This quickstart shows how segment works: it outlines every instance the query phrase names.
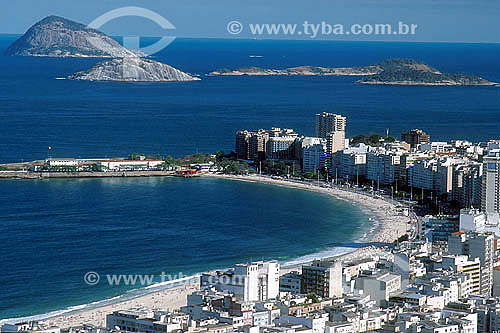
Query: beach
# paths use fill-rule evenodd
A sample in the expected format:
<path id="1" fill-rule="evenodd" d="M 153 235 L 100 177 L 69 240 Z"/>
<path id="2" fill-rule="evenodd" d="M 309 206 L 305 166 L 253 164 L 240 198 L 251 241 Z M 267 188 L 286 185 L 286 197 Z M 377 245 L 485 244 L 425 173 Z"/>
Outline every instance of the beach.
<path id="1" fill-rule="evenodd" d="M 147 308 L 148 309 L 164 311 L 174 310 L 186 305 L 187 301 L 187 296 L 193 292 L 199 289 L 199 283 L 183 285 L 151 293 L 128 300 L 107 305 L 87 310 L 78 311 L 61 315 L 41 321 L 40 322 L 49 327 L 53 327 L 66 328 L 78 326 L 85 324 L 90 324 L 99 327 L 106 327 L 106 315 L 118 310 L 135 309 Z"/>
<path id="2" fill-rule="evenodd" d="M 372 232 L 367 232 L 360 240 L 362 247 L 350 249 L 335 258 L 345 261 L 374 256 L 385 252 L 377 246 L 381 243 L 391 243 L 396 239 L 406 233 L 409 218 L 402 215 L 397 209 L 394 204 L 386 200 L 355 192 L 349 191 L 334 187 L 323 187 L 302 182 L 294 182 L 255 175 L 243 176 L 215 175 L 210 174 L 209 177 L 216 177 L 235 181 L 258 182 L 278 186 L 282 186 L 317 192 L 331 196 L 336 199 L 346 201 L 356 206 L 365 212 L 373 223 L 371 227 Z M 147 308 L 157 310 L 174 310 L 186 305 L 187 295 L 199 289 L 199 284 L 192 283 L 153 292 L 134 298 L 89 309 L 83 309 L 70 312 L 39 321 L 47 326 L 56 326 L 62 328 L 74 327 L 84 324 L 91 324 L 97 327 L 105 327 L 106 315 L 115 311 L 136 308 Z M 299 261 L 282 265 L 282 274 L 294 270 L 300 270 L 300 266 L 307 261 Z M 320 255 L 310 259 L 324 259 L 332 255 Z"/>

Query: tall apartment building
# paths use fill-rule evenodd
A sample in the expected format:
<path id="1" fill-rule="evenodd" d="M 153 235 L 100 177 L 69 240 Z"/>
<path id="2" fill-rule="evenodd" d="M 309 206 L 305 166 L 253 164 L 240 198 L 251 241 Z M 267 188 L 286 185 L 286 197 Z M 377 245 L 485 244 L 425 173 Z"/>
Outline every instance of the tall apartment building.
<path id="1" fill-rule="evenodd" d="M 494 243 L 494 238 L 493 234 L 489 233 L 480 234 L 476 233 L 471 233 L 455 232 L 448 238 L 448 253 L 456 255 L 466 255 L 472 258 L 479 258 L 481 266 L 481 295 L 486 296 L 491 296 L 493 281 L 493 265 L 495 248 Z"/>
<path id="2" fill-rule="evenodd" d="M 355 180 L 361 177 L 366 177 L 366 169 L 367 153 L 371 151 L 373 148 L 364 144 L 359 144 L 359 147 L 353 147 L 334 153 L 332 159 L 332 166 L 330 170 L 332 177 L 336 176 L 340 179 Z"/>
<path id="3" fill-rule="evenodd" d="M 488 220 L 497 224 L 499 223 L 500 203 L 500 150 L 492 150 L 483 160 L 483 171 L 481 191 L 481 210 L 486 213 Z"/>
<path id="4" fill-rule="evenodd" d="M 435 190 L 436 186 L 436 181 L 435 176 L 437 172 L 437 161 L 433 159 L 425 160 L 420 159 L 414 161 L 412 166 L 408 168 L 408 185 L 414 187 L 423 189 L 431 191 Z"/>
<path id="5" fill-rule="evenodd" d="M 331 113 L 324 112 L 320 114 L 316 114 L 316 137 L 323 138 L 327 140 L 327 153 L 332 154 L 336 152 L 345 148 L 345 139 L 346 117 L 339 115 Z"/>
<path id="6" fill-rule="evenodd" d="M 238 158 L 247 159 L 249 159 L 249 140 L 251 135 L 249 131 L 246 130 L 236 131 L 236 134 L 235 151 Z"/>
<path id="7" fill-rule="evenodd" d="M 326 159 L 327 157 L 325 144 L 321 140 L 323 139 L 316 138 L 321 141 L 307 146 L 302 149 L 302 171 L 307 172 L 318 170 L 323 170 L 326 165 Z"/>
<path id="8" fill-rule="evenodd" d="M 371 152 L 367 154 L 366 163 L 366 176 L 368 180 L 371 180 L 379 184 L 384 185 L 392 184 L 398 177 L 399 166 L 400 162 L 401 154 L 396 152 L 389 151 L 385 151 Z"/>
<path id="9" fill-rule="evenodd" d="M 234 274 L 237 276 L 244 277 L 243 301 L 247 302 L 260 301 L 264 301 L 270 299 L 275 299 L 279 294 L 279 278 L 280 266 L 277 261 L 272 261 L 266 262 L 261 261 L 248 264 L 235 265 Z"/>
<path id="10" fill-rule="evenodd" d="M 260 160 L 265 159 L 266 152 L 267 146 L 267 142 L 269 138 L 269 133 L 262 129 L 255 131 L 249 131 L 245 130 L 236 132 L 236 144 L 235 148 L 238 159 L 239 158 L 250 160 Z"/>
<path id="11" fill-rule="evenodd" d="M 337 261 L 333 262 L 315 260 L 311 265 L 303 266 L 302 269 L 302 292 L 306 294 L 312 293 L 318 296 L 334 298 L 342 297 L 342 267 L 341 263 Z"/>
<path id="12" fill-rule="evenodd" d="M 401 136 L 402 140 L 410 144 L 411 148 L 415 148 L 420 144 L 425 143 L 429 143 L 430 141 L 430 136 L 421 130 L 419 129 L 411 129 L 413 130 L 404 131 Z"/>
<path id="13" fill-rule="evenodd" d="M 474 207 L 478 208 L 481 207 L 481 181 L 483 166 L 479 163 L 469 162 L 471 163 L 461 164 L 453 166 L 452 175 L 452 200 L 459 202 L 461 207 L 469 208 Z"/>
<path id="14" fill-rule="evenodd" d="M 419 159 L 414 161 L 412 166 L 408 167 L 408 185 L 414 187 L 437 192 L 440 195 L 447 195 L 451 197 L 453 180 L 453 166 L 456 161 L 450 158 L 448 159 Z"/>
<path id="15" fill-rule="evenodd" d="M 277 137 L 271 136 L 267 143 L 267 159 L 276 160 L 292 160 L 297 158 L 296 153 L 296 149 L 295 145 L 297 138 L 296 136 L 283 136 Z"/>
<path id="16" fill-rule="evenodd" d="M 212 272 L 202 274 L 200 281 L 201 288 L 205 288 L 210 287 L 222 292 L 226 292 L 234 294 L 239 301 L 250 302 L 265 301 L 271 299 L 275 299 L 279 294 L 279 278 L 280 266 L 278 261 L 260 261 L 249 264 L 240 264 L 229 270 Z"/>
<path id="17" fill-rule="evenodd" d="M 248 149 L 249 159 L 254 160 L 264 160 L 266 156 L 267 144 L 269 137 L 269 133 L 266 131 L 261 129 L 251 133 L 249 140 L 249 144 Z"/>

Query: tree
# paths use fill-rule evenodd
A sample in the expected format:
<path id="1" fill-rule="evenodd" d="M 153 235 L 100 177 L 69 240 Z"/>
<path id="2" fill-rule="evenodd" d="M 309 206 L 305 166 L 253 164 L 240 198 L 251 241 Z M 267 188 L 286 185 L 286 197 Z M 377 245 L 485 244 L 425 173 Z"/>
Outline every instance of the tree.
<path id="1" fill-rule="evenodd" d="M 139 154 L 134 152 L 135 153 L 130 154 L 128 157 L 129 160 L 140 160 L 140 156 Z"/>

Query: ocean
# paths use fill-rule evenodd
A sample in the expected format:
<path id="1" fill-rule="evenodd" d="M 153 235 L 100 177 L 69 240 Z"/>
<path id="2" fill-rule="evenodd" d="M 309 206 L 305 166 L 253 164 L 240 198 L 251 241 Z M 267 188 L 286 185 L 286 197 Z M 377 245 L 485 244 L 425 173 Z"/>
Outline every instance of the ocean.
<path id="1" fill-rule="evenodd" d="M 277 127 L 294 129 L 304 135 L 314 136 L 314 114 L 323 111 L 337 112 L 348 117 L 347 134 L 384 133 L 388 129 L 391 136 L 399 137 L 402 130 L 416 127 L 427 131 L 433 140 L 467 139 L 476 141 L 499 138 L 500 87 L 442 87 L 368 86 L 355 83 L 356 77 L 213 77 L 204 75 L 219 68 L 234 68 L 246 65 L 279 68 L 301 65 L 351 66 L 372 64 L 389 57 L 408 57 L 422 60 L 444 72 L 471 73 L 500 83 L 500 44 L 386 43 L 366 42 L 295 41 L 230 40 L 214 39 L 178 39 L 154 58 L 187 72 L 201 75 L 202 81 L 181 83 L 114 83 L 55 80 L 93 66 L 100 59 L 67 59 L 0 57 L 0 163 L 47 158 L 47 147 L 52 147 L 51 156 L 58 157 L 94 156 L 98 157 L 125 156 L 133 152 L 179 156 L 196 152 L 210 153 L 220 149 L 226 152 L 234 150 L 234 133 L 238 130 Z M 0 55 L 16 37 L 3 35 L 0 39 Z M 258 54 L 263 58 L 249 58 Z"/>
<path id="2" fill-rule="evenodd" d="M 347 134 L 384 133 L 388 129 L 397 138 L 403 129 L 420 128 L 428 132 L 433 140 L 465 139 L 476 141 L 499 139 L 500 87 L 432 87 L 368 86 L 357 84 L 354 77 L 220 77 L 205 75 L 214 69 L 250 66 L 281 68 L 301 65 L 352 66 L 372 64 L 389 57 L 417 58 L 445 72 L 464 72 L 478 75 L 500 83 L 500 44 L 403 43 L 194 39 L 178 39 L 154 58 L 185 71 L 200 75 L 202 81 L 181 83 L 120 83 L 82 82 L 57 79 L 88 68 L 100 59 L 68 59 L 0 57 L 0 163 L 45 159 L 51 146 L 50 157 L 102 157 L 125 156 L 133 152 L 179 156 L 196 152 L 210 153 L 220 150 L 228 152 L 234 149 L 235 130 L 277 127 L 293 128 L 303 135 L 314 136 L 314 115 L 322 110 L 347 115 Z M 86 285 L 82 277 L 91 270 L 101 274 L 157 274 L 161 272 L 191 274 L 257 259 L 278 259 L 285 263 L 319 255 L 338 253 L 337 242 L 355 242 L 370 226 L 367 215 L 349 204 L 315 193 L 266 185 L 234 182 L 215 179 L 184 179 L 157 178 L 149 179 L 0 180 L 0 268 L 0 319 L 58 311 L 130 293 L 131 286 Z M 17 36 L 4 35 L 0 37 L 0 55 Z"/>
<path id="3" fill-rule="evenodd" d="M 157 178 L 93 179 L 9 180 L 0 181 L 0 247 L 1 287 L 0 318 L 9 318 L 50 312 L 120 296 L 143 287 L 123 285 L 109 286 L 105 275 L 153 274 L 159 278 L 161 273 L 180 276 L 189 276 L 212 269 L 229 267 L 235 263 L 266 259 L 276 259 L 285 262 L 323 251 L 322 256 L 340 253 L 334 244 L 360 238 L 370 224 L 367 215 L 357 208 L 323 194 L 271 185 L 207 178 L 186 179 L 162 177 Z M 97 272 L 101 277 L 101 282 L 94 286 L 85 284 L 84 277 L 87 272 Z"/>

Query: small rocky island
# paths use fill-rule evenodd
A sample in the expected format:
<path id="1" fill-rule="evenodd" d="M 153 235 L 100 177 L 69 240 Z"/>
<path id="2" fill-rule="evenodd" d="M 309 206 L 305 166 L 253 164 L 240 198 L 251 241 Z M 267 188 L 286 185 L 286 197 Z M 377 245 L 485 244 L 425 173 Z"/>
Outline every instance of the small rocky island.
<path id="1" fill-rule="evenodd" d="M 39 22 L 33 25 L 25 34 L 11 45 L 4 54 L 11 56 L 65 57 L 127 57 L 140 55 L 139 52 L 127 50 L 116 41 L 102 32 L 88 28 L 84 25 L 58 16 L 48 16 Z"/>
<path id="2" fill-rule="evenodd" d="M 456 74 L 442 73 L 436 69 L 422 62 L 411 59 L 389 59 L 381 61 L 379 64 L 360 67 L 339 67 L 335 68 L 312 66 L 303 66 L 281 69 L 268 69 L 256 67 L 242 67 L 234 70 L 224 69 L 220 69 L 210 73 L 211 75 L 232 76 L 250 75 L 257 76 L 295 76 L 299 75 L 306 76 L 363 76 L 357 82 L 363 84 L 398 85 L 459 86 L 492 86 L 498 84 L 474 75 L 464 74 Z"/>
<path id="3" fill-rule="evenodd" d="M 235 76 L 245 75 L 264 76 L 270 76 L 274 75 L 281 76 L 294 76 L 298 75 L 309 76 L 324 76 L 328 75 L 337 76 L 358 76 L 373 75 L 379 73 L 381 69 L 376 66 L 354 67 L 346 67 L 332 68 L 316 66 L 297 66 L 299 67 L 294 67 L 282 69 L 267 69 L 256 67 L 242 67 L 234 70 L 224 69 L 219 69 L 210 73 L 212 75 Z"/>
<path id="4" fill-rule="evenodd" d="M 88 70 L 76 73 L 68 77 L 69 79 L 95 81 L 115 81 L 138 82 L 163 82 L 186 81 L 191 81 L 200 80 L 199 78 L 192 76 L 166 64 L 154 60 L 137 57 L 126 57 L 124 58 L 118 58 L 98 63 Z"/>
<path id="5" fill-rule="evenodd" d="M 389 59 L 381 62 L 377 65 L 381 70 L 376 74 L 362 78 L 356 82 L 364 84 L 397 85 L 411 85 L 434 86 L 493 86 L 498 84 L 474 75 L 466 74 L 457 74 L 443 73 L 436 69 L 420 61 L 409 59 Z"/>

